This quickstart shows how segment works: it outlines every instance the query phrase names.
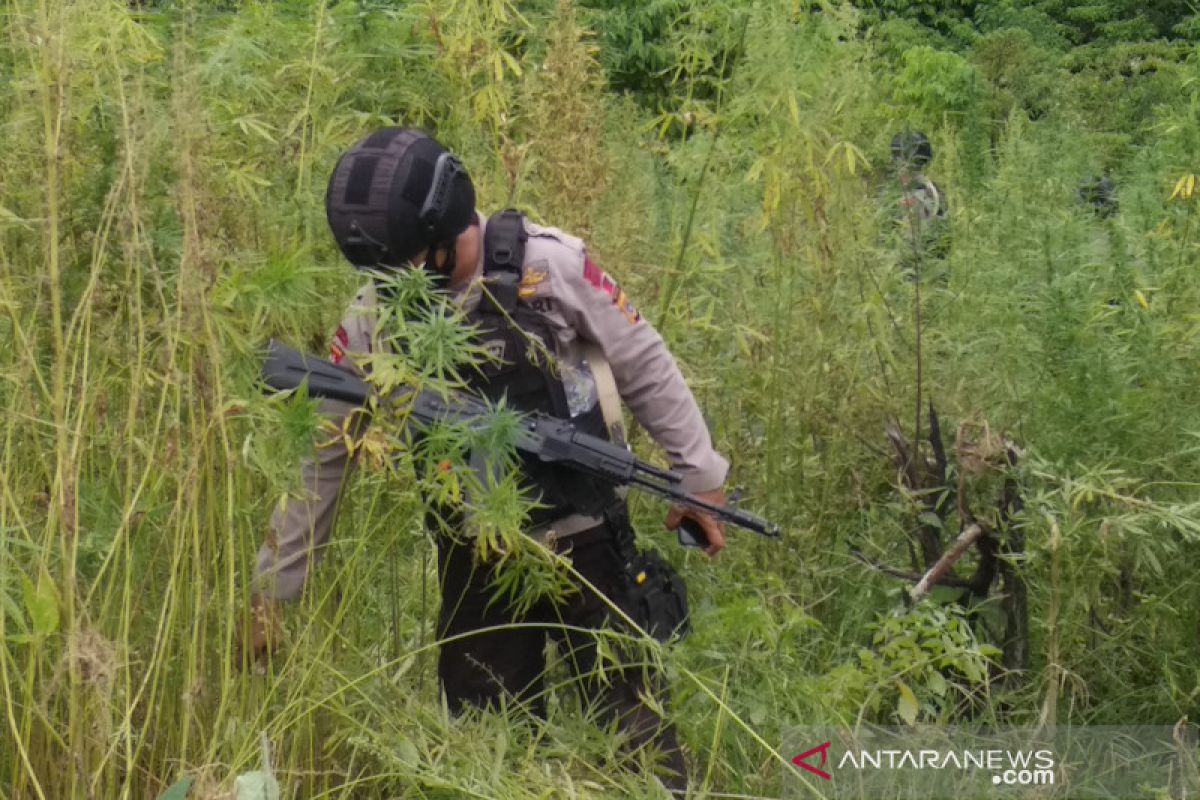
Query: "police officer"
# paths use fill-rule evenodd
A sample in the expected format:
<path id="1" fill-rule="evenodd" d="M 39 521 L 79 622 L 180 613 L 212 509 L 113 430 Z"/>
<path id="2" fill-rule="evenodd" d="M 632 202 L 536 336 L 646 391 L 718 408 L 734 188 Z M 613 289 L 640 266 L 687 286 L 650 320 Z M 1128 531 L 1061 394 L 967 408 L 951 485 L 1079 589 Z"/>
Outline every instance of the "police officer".
<path id="1" fill-rule="evenodd" d="M 1119 223 L 1120 206 L 1115 183 L 1107 173 L 1101 176 L 1091 176 L 1082 180 L 1076 191 L 1076 200 L 1081 208 L 1090 212 L 1095 223 L 1086 227 L 1086 245 L 1082 252 L 1085 264 L 1110 285 L 1112 294 L 1105 302 L 1106 308 L 1114 310 L 1125 309 L 1135 313 L 1138 304 L 1146 304 L 1145 295 L 1135 293 L 1148 284 L 1144 270 L 1126 242 L 1124 231 Z"/>
<path id="2" fill-rule="evenodd" d="M 480 343 L 499 358 L 472 378 L 472 390 L 489 398 L 505 397 L 518 408 L 572 419 L 578 428 L 606 436 L 595 372 L 610 372 L 620 399 L 666 453 L 688 492 L 721 505 L 728 463 L 714 449 L 699 408 L 661 337 L 578 239 L 556 229 L 538 226 L 511 212 L 489 218 L 476 212 L 473 184 L 461 164 L 434 139 L 415 129 L 385 128 L 363 139 L 343 155 L 332 174 L 326 197 L 327 218 L 341 251 L 356 267 L 380 270 L 427 269 L 441 280 L 479 331 Z M 619 604 L 627 583 L 618 540 L 632 535 L 622 501 L 587 479 L 526 464 L 525 478 L 537 487 L 540 509 L 531 514 L 531 534 L 548 540 L 604 598 L 582 583 L 562 602 L 542 601 L 521 616 L 493 596 L 494 564 L 478 563 L 474 547 L 464 535 L 437 535 L 438 563 L 443 596 L 440 625 L 439 679 L 452 710 L 517 702 L 539 715 L 543 709 L 544 641 L 548 635 L 564 653 L 603 722 L 616 722 L 632 751 L 651 744 L 663 759 L 660 776 L 673 791 L 686 789 L 685 762 L 674 731 L 647 700 L 662 692 L 658 674 L 628 665 L 602 676 L 597 668 L 597 637 L 589 633 L 610 625 L 609 601 Z M 343 444 L 331 442 L 301 466 L 309 497 L 277 509 L 271 520 L 272 535 L 259 551 L 255 572 L 252 621 L 247 643 L 254 655 L 265 654 L 277 640 L 280 601 L 295 600 L 328 541 L 339 494 L 354 460 Z M 375 286 L 369 283 L 360 290 L 332 341 L 332 359 L 356 370 L 355 356 L 379 351 Z M 672 507 L 665 526 L 675 530 L 687 519 L 702 530 L 711 556 L 724 547 L 724 527 L 708 515 L 689 508 Z M 552 353 L 558 365 L 528 355 L 533 342 Z M 344 417 L 349 407 L 326 400 L 326 411 Z M 580 497 L 607 497 L 602 514 Z M 547 623 L 471 633 L 517 621 Z M 480 285 L 499 287 L 505 283 L 516 292 L 480 291 Z"/>
<path id="3" fill-rule="evenodd" d="M 1087 264 L 1094 268 L 1109 271 L 1117 270 L 1119 257 L 1125 254 L 1124 242 L 1117 225 L 1115 215 L 1120 211 L 1114 182 L 1106 175 L 1086 177 L 1079 185 L 1076 191 L 1076 200 L 1082 210 L 1089 211 L 1096 224 L 1087 226 L 1087 240 L 1083 255 Z M 1106 304 L 1116 308 L 1122 304 L 1114 297 Z"/>
<path id="4" fill-rule="evenodd" d="M 895 134 L 890 145 L 892 161 L 900 186 L 901 223 L 912 246 L 920 249 L 921 255 L 941 259 L 948 253 L 948 207 L 944 193 L 924 172 L 934 155 L 932 146 L 927 136 L 920 131 L 907 131 Z"/>
<path id="5" fill-rule="evenodd" d="M 1106 173 L 1102 176 L 1094 176 L 1084 179 L 1080 184 L 1077 190 L 1077 198 L 1080 203 L 1089 207 L 1098 218 L 1106 219 L 1116 213 L 1119 209 L 1115 184 Z"/>

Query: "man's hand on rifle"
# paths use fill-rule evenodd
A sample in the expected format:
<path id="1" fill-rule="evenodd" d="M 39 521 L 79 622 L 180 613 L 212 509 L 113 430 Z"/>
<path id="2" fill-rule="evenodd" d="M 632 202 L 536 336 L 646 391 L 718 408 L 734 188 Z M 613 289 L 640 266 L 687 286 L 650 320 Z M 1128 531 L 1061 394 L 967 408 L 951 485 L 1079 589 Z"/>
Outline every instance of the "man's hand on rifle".
<path id="1" fill-rule="evenodd" d="M 725 525 L 713 517 L 699 510 L 684 505 L 672 505 L 665 521 L 665 527 L 669 530 L 675 531 L 688 520 L 702 532 L 705 542 L 705 553 L 713 557 L 725 547 Z M 726 505 L 726 497 L 723 489 L 720 488 L 708 491 L 695 493 L 695 497 L 710 504 L 720 506 Z"/>

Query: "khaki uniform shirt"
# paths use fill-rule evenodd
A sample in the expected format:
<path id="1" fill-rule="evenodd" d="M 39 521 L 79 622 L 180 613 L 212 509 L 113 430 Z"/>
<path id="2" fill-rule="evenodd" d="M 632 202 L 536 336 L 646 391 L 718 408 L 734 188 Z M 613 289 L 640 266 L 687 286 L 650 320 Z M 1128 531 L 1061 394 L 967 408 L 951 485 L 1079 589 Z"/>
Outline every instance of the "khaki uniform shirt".
<path id="1" fill-rule="evenodd" d="M 934 183 L 922 174 L 915 174 L 912 179 L 912 185 L 905 190 L 900 200 L 901 207 L 908 213 L 915 213 L 921 225 L 925 225 L 936 220 L 944 220 L 947 216 L 947 210 L 943 194 L 940 188 Z"/>
<path id="2" fill-rule="evenodd" d="M 683 476 L 682 488 L 693 493 L 717 489 L 724 484 L 729 463 L 714 450 L 704 419 L 675 361 L 657 331 L 640 314 L 618 284 L 590 259 L 581 241 L 558 230 L 526 223 L 527 240 L 520 300 L 542 316 L 554 335 L 553 348 L 566 376 L 588 370 L 582 347 L 589 342 L 598 344 L 610 366 L 620 397 L 639 423 L 668 455 L 672 468 Z M 315 457 L 302 465 L 306 497 L 289 501 L 271 516 L 272 535 L 259 551 L 254 589 L 268 596 L 289 600 L 299 595 L 308 571 L 328 541 L 341 488 L 353 465 L 345 445 L 335 441 L 319 448 Z M 331 346 L 332 360 L 353 366 L 355 354 L 378 352 L 374 287 L 369 284 L 359 291 Z M 582 411 L 595 401 L 594 382 L 585 377 L 573 387 L 568 385 L 568 399 Z M 594 527 L 600 520 L 575 515 L 552 524 L 557 537 Z M 479 302 L 478 284 L 483 272 L 483 247 L 471 283 L 456 299 L 469 311 Z M 353 407 L 336 401 L 324 401 L 324 411 L 343 419 Z M 487 219 L 480 217 L 481 236 Z"/>

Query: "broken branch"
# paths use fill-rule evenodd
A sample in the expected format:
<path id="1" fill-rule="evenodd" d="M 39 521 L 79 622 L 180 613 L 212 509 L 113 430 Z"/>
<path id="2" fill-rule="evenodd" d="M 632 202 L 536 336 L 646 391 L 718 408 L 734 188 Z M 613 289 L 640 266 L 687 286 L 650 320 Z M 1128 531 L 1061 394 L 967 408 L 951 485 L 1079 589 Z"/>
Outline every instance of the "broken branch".
<path id="1" fill-rule="evenodd" d="M 927 595 L 934 585 L 938 584 L 942 578 L 970 547 L 978 539 L 983 535 L 983 529 L 977 524 L 972 524 L 965 528 L 948 551 L 931 567 L 910 592 L 910 596 L 915 603 Z"/>

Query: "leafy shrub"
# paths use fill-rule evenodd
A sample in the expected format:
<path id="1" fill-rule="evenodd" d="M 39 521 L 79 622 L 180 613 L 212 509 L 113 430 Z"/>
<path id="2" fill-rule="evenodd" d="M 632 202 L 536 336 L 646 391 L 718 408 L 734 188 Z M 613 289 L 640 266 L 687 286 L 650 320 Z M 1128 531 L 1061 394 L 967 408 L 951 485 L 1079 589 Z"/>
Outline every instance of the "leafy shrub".
<path id="1" fill-rule="evenodd" d="M 977 76 L 970 63 L 956 53 L 938 50 L 924 45 L 908 49 L 902 56 L 901 68 L 893 80 L 894 94 L 898 100 L 914 108 L 916 115 L 927 123 L 938 124 L 949 114 L 960 116 L 966 113 L 978 99 Z"/>

